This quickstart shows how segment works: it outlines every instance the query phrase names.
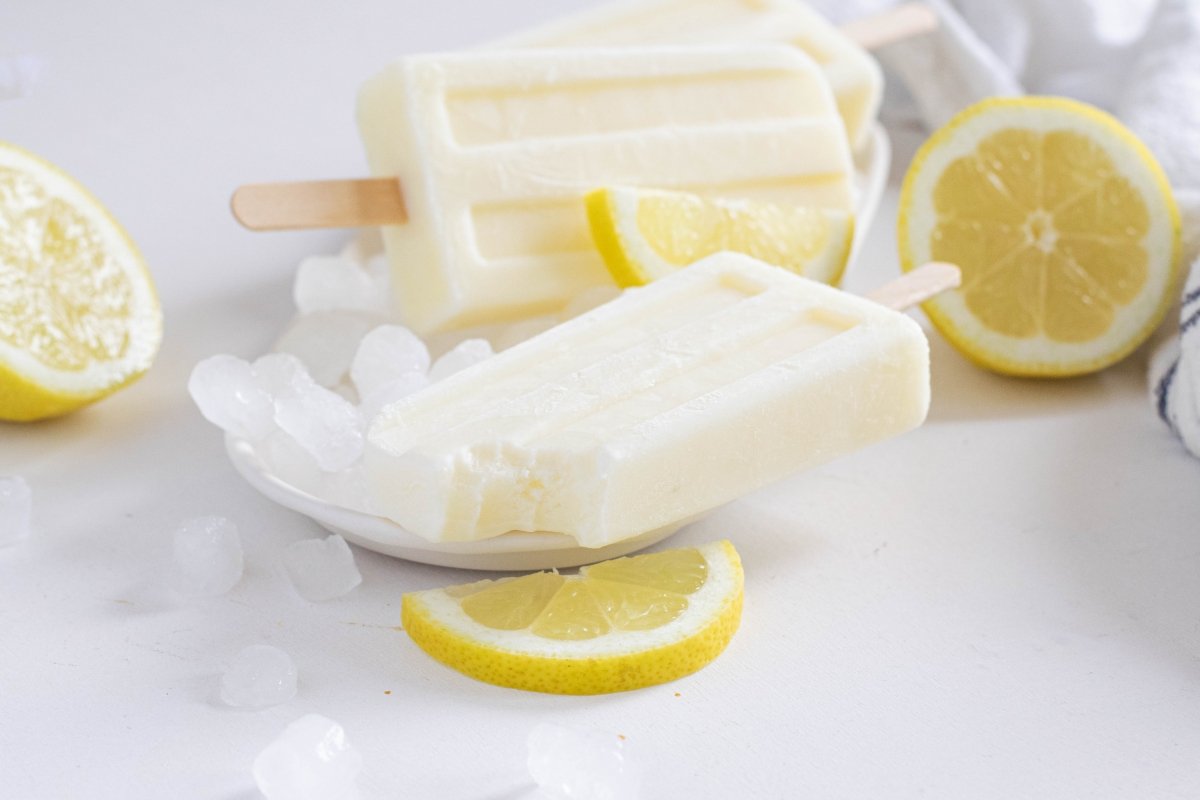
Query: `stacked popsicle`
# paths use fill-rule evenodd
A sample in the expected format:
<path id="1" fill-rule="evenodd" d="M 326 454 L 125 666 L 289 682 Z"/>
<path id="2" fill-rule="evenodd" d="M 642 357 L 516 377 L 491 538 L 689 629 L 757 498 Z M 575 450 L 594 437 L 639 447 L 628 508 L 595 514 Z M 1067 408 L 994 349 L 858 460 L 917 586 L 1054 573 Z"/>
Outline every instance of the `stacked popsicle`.
<path id="1" fill-rule="evenodd" d="M 391 203 L 393 222 L 382 229 L 404 322 L 422 333 L 519 318 L 561 308 L 581 292 L 611 280 L 588 234 L 584 194 L 611 185 L 681 190 L 724 200 L 752 200 L 854 213 L 853 152 L 873 123 L 881 87 L 878 67 L 862 49 L 797 0 L 649 0 L 570 19 L 480 51 L 404 58 L 367 82 L 359 97 L 359 120 L 377 195 L 355 195 L 348 214 L 380 219 L 361 203 Z M 912 321 L 892 310 L 743 256 L 722 253 L 620 298 L 387 408 L 370 429 L 366 466 L 376 504 L 391 518 L 431 541 L 478 540 L 514 530 L 565 532 L 589 548 L 625 540 L 694 516 L 778 478 L 920 424 L 928 404 L 928 353 L 923 334 Z"/>

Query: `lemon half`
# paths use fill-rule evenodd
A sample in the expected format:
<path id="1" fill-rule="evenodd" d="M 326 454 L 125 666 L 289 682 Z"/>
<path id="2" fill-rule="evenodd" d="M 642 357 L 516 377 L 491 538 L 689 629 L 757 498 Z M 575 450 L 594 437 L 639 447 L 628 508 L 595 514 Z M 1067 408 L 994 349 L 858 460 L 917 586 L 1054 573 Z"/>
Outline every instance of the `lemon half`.
<path id="1" fill-rule="evenodd" d="M 827 284 L 837 284 L 845 268 L 853 238 L 853 219 L 847 212 L 742 200 L 718 200 L 683 192 L 617 187 L 594 190 L 585 199 L 593 239 L 615 281 L 623 287 L 643 285 L 667 275 L 706 256 L 723 251 L 740 252 Z"/>
<path id="2" fill-rule="evenodd" d="M 704 667 L 725 648 L 739 625 L 743 594 L 743 575 L 740 559 L 730 542 L 723 541 L 696 548 L 684 548 L 613 560 L 586 567 L 573 577 L 547 572 L 406 594 L 402 601 L 402 623 L 409 636 L 433 658 L 475 679 L 502 686 L 558 694 L 594 694 L 629 690 L 671 681 Z"/>
<path id="3" fill-rule="evenodd" d="M 902 187 L 898 233 L 902 267 L 908 271 L 929 260 L 950 261 L 962 268 L 962 287 L 926 302 L 923 307 L 937 328 L 963 353 L 981 365 L 1003 373 L 1031 376 L 1068 376 L 1096 371 L 1121 359 L 1151 334 L 1171 303 L 1178 280 L 1180 218 L 1167 179 L 1148 149 L 1114 118 L 1086 104 L 1060 98 L 1022 97 L 986 100 L 963 111 L 940 130 L 918 151 Z"/>
<path id="4" fill-rule="evenodd" d="M 158 299 L 142 258 L 122 228 L 90 193 L 58 168 L 21 149 L 0 141 L 0 419 L 24 421 L 60 415 L 101 398 L 136 379 L 148 369 L 161 342 L 162 324 Z"/>

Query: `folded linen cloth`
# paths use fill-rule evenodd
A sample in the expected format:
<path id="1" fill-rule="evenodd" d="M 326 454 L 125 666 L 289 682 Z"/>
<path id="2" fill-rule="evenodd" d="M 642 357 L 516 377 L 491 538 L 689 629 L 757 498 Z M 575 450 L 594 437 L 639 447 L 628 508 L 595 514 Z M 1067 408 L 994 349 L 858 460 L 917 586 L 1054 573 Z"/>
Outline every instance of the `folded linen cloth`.
<path id="1" fill-rule="evenodd" d="M 936 33 L 891 45 L 878 53 L 881 63 L 908 93 L 898 99 L 889 87 L 888 122 L 916 119 L 930 130 L 940 127 L 961 109 L 988 96 L 1033 93 L 1075 97 L 1110 111 L 1138 134 L 1156 156 L 1170 179 L 1183 219 L 1182 264 L 1194 264 L 1184 294 L 1180 331 L 1150 362 L 1151 398 L 1163 419 L 1193 453 L 1200 457 L 1200 260 L 1200 71 L 1200 0 L 925 0 L 939 15 L 942 24 Z M 885 0 L 815 0 L 816 5 L 839 21 L 875 12 L 894 4 Z"/>
<path id="2" fill-rule="evenodd" d="M 1162 346 L 1152 359 L 1150 369 L 1152 396 L 1158 415 L 1181 440 L 1191 453 L 1200 457 L 1200 258 L 1192 266 L 1184 292 L 1180 314 L 1180 330 L 1178 336 Z"/>

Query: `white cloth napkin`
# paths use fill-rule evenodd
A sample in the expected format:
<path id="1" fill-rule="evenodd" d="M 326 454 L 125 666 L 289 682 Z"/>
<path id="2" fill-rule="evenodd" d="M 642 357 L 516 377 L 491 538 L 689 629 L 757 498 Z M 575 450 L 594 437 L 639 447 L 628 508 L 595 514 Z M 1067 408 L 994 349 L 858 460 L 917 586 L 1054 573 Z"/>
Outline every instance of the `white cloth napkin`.
<path id="1" fill-rule="evenodd" d="M 1184 294 L 1179 334 L 1152 358 L 1150 376 L 1152 401 L 1163 419 L 1193 453 L 1200 456 L 1200 68 L 1200 0 L 924 0 L 940 14 L 941 26 L 936 33 L 891 45 L 876 55 L 908 93 L 889 91 L 888 120 L 914 118 L 932 131 L 963 108 L 987 96 L 1027 93 L 1072 96 L 1112 112 L 1144 140 L 1169 176 L 1183 219 L 1183 264 L 1193 264 Z M 817 6 L 840 22 L 894 5 L 886 0 L 814 0 Z"/>

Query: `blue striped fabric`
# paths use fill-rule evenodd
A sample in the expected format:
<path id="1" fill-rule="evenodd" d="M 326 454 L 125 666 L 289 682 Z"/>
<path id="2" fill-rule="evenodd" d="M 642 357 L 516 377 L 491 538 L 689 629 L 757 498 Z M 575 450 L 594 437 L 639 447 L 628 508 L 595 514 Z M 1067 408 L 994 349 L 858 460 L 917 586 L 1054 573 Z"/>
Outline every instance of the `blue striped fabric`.
<path id="1" fill-rule="evenodd" d="M 1193 454 L 1200 456 L 1200 259 L 1192 265 L 1183 295 L 1180 313 L 1180 329 L 1178 337 L 1157 353 L 1151 365 L 1150 381 L 1152 400 L 1159 416 Z"/>

